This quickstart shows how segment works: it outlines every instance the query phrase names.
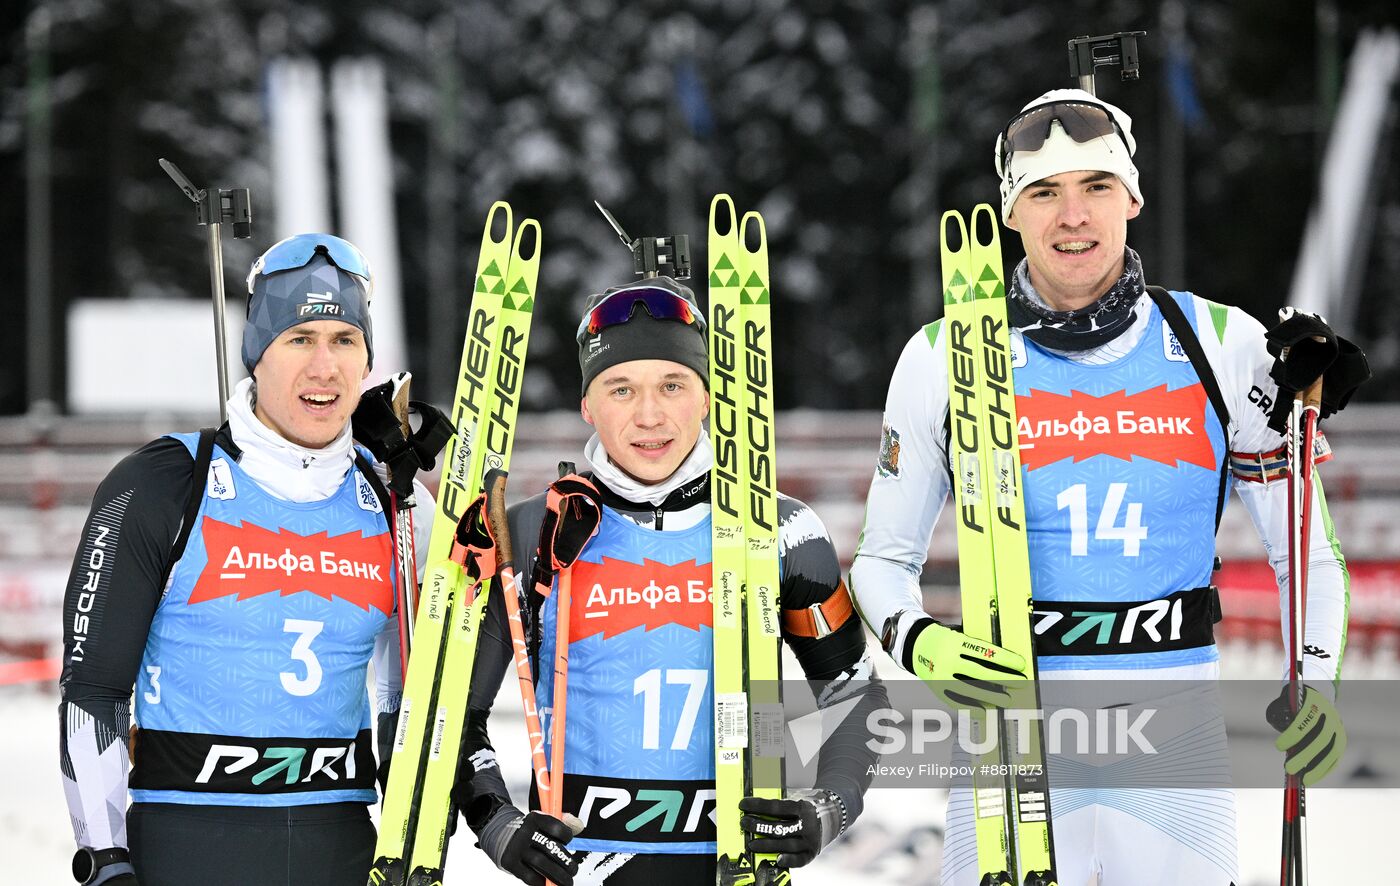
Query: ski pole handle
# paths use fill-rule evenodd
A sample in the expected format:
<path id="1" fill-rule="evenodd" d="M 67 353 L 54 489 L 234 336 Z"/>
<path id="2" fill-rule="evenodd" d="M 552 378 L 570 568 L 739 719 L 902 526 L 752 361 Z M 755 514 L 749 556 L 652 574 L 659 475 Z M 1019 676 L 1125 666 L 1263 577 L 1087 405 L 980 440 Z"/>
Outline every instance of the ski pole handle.
<path id="1" fill-rule="evenodd" d="M 1320 402 L 1322 393 L 1323 381 L 1323 377 L 1319 376 L 1315 381 L 1306 388 L 1296 394 L 1296 398 L 1303 403 L 1303 409 L 1312 409 L 1316 411 L 1320 411 Z"/>

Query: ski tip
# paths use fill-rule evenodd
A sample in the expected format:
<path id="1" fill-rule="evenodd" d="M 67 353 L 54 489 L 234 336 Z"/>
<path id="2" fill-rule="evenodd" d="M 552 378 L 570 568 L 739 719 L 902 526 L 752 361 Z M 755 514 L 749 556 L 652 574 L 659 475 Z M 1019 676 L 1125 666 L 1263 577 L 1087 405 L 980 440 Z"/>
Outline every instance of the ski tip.
<path id="1" fill-rule="evenodd" d="M 513 215 L 511 207 L 506 201 L 496 200 L 491 206 L 488 212 L 485 237 L 498 245 L 506 246 L 510 243 L 513 224 Z M 504 213 L 504 222 L 503 235 L 499 238 L 495 237 L 497 213 Z"/>
<path id="2" fill-rule="evenodd" d="M 977 244 L 985 248 L 1000 248 L 999 239 L 1000 222 L 997 213 L 990 204 L 984 203 L 978 205 L 973 209 L 971 231 Z M 984 240 L 982 235 L 983 225 L 978 223 L 985 217 L 985 229 L 988 235 Z"/>
<path id="3" fill-rule="evenodd" d="M 710 206 L 709 225 L 711 236 L 727 236 L 735 231 L 736 226 L 737 212 L 733 201 L 730 195 L 726 193 L 715 194 Z M 719 212 L 721 206 L 727 211 L 722 217 Z M 723 228 L 719 223 L 724 221 Z"/>
<path id="4" fill-rule="evenodd" d="M 740 224 L 740 243 L 749 254 L 756 254 L 766 252 L 767 247 L 766 232 L 766 227 L 762 216 L 756 211 L 745 212 Z M 757 241 L 754 248 L 750 248 L 749 239 L 750 225 L 755 225 Z"/>
<path id="5" fill-rule="evenodd" d="M 539 222 L 532 218 L 526 218 L 515 231 L 512 247 L 512 265 L 515 260 L 530 261 L 538 256 L 540 249 L 542 237 L 542 228 Z M 526 237 L 527 233 L 532 234 L 527 243 Z M 529 254 L 523 250 L 528 244 Z"/>
<path id="6" fill-rule="evenodd" d="M 942 252 L 948 255 L 958 255 L 968 248 L 968 230 L 966 222 L 961 213 L 956 210 L 948 210 L 943 213 L 940 220 L 940 242 Z M 955 245 L 949 241 L 949 226 L 951 222 L 958 234 L 958 241 Z"/>

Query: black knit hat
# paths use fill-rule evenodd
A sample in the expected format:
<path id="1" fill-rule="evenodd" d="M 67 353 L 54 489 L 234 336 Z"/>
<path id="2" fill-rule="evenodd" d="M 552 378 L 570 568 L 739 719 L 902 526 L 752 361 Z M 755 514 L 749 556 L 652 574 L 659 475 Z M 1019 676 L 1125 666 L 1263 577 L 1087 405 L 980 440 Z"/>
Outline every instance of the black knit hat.
<path id="1" fill-rule="evenodd" d="M 676 362 L 693 370 L 708 387 L 708 362 L 706 324 L 693 291 L 671 278 L 660 276 L 638 280 L 623 286 L 612 287 L 588 298 L 577 335 L 582 383 L 582 393 L 586 392 L 591 381 L 607 368 L 633 360 L 656 359 Z M 688 302 L 695 320 L 691 324 L 675 319 L 658 319 L 652 316 L 640 297 L 641 290 L 658 289 L 673 293 Z M 598 305 L 616 294 L 637 290 L 639 299 L 634 303 L 628 320 L 605 327 L 593 334 L 588 331 L 589 317 Z"/>

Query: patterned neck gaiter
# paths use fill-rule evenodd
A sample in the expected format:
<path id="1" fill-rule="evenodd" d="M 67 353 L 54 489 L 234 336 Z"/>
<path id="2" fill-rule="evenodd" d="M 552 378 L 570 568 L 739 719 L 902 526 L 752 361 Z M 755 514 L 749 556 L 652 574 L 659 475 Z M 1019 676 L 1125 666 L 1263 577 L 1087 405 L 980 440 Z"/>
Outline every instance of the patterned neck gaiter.
<path id="1" fill-rule="evenodd" d="M 1094 349 L 1114 339 L 1132 325 L 1136 317 L 1133 307 L 1145 290 L 1141 261 L 1136 252 L 1125 246 L 1124 272 L 1108 291 L 1091 305 L 1072 311 L 1056 311 L 1050 308 L 1035 290 L 1029 278 L 1028 261 L 1023 259 L 1017 267 L 1007 299 L 1008 318 L 1011 325 L 1036 344 L 1053 350 L 1074 352 Z"/>

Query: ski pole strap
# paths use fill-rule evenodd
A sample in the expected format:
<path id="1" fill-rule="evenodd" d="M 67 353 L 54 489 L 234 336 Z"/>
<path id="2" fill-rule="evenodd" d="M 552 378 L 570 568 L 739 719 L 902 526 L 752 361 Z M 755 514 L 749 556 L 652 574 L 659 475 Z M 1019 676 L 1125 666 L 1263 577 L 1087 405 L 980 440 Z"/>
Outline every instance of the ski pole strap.
<path id="1" fill-rule="evenodd" d="M 545 596 L 549 594 L 555 575 L 560 571 L 571 567 L 587 543 L 597 532 L 601 522 L 602 508 L 600 492 L 589 479 L 576 474 L 568 474 L 550 484 L 546 493 L 546 510 L 541 526 L 537 555 L 532 581 L 537 592 Z"/>
<path id="2" fill-rule="evenodd" d="M 1229 452 L 1230 471 L 1237 479 L 1248 482 L 1266 483 L 1287 478 L 1290 472 L 1287 456 L 1287 445 L 1269 452 L 1259 453 Z M 1322 431 L 1318 431 L 1314 437 L 1313 451 L 1315 464 L 1320 464 L 1331 459 L 1333 455 L 1330 445 Z"/>
<path id="3" fill-rule="evenodd" d="M 1074 656 L 1146 653 L 1182 650 L 1214 645 L 1213 626 L 1223 617 L 1217 587 L 1205 586 L 1176 592 L 1151 601 L 1105 603 L 1070 601 L 1033 601 L 1034 651 L 1037 656 Z"/>
<path id="4" fill-rule="evenodd" d="M 495 541 L 489 523 L 486 518 L 488 497 L 483 491 L 468 507 L 459 520 L 454 536 L 450 559 L 460 564 L 473 584 L 495 577 L 497 568 Z"/>
<path id="5" fill-rule="evenodd" d="M 844 580 L 841 580 L 826 600 L 800 609 L 783 609 L 781 615 L 783 632 L 795 637 L 820 639 L 840 629 L 854 613 L 854 607 Z"/>
<path id="6" fill-rule="evenodd" d="M 352 416 L 353 436 L 381 462 L 389 467 L 390 487 L 402 497 L 412 496 L 412 481 L 418 470 L 432 470 L 437 456 L 453 432 L 451 423 L 438 407 L 418 400 L 408 400 L 409 413 L 419 416 L 419 430 L 406 433 L 393 404 L 393 380 L 366 390 Z"/>

